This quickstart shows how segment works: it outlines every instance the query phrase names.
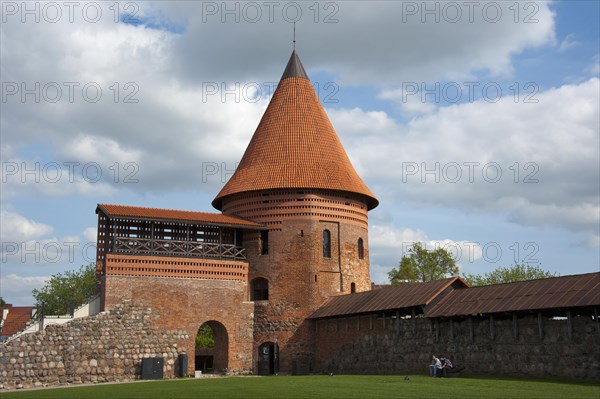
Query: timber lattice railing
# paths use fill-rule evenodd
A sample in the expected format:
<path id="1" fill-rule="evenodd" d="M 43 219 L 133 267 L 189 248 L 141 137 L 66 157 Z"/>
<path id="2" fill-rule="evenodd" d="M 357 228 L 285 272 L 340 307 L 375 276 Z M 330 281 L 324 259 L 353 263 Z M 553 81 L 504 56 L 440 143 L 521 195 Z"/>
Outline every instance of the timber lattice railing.
<path id="1" fill-rule="evenodd" d="M 139 255 L 166 256 L 189 257 L 211 259 L 245 260 L 244 248 L 231 244 L 227 244 L 200 242 L 172 240 L 120 237 L 115 237 L 112 241 L 110 248 L 112 254 Z"/>

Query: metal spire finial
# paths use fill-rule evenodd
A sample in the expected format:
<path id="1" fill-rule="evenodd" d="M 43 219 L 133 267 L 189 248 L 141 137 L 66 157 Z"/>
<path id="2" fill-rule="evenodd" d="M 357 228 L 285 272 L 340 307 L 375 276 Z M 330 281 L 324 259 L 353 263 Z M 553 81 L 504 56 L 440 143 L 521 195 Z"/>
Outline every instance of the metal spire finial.
<path id="1" fill-rule="evenodd" d="M 296 21 L 294 21 L 293 24 L 293 48 L 295 52 L 296 38 L 296 31 L 295 24 L 296 26 Z"/>

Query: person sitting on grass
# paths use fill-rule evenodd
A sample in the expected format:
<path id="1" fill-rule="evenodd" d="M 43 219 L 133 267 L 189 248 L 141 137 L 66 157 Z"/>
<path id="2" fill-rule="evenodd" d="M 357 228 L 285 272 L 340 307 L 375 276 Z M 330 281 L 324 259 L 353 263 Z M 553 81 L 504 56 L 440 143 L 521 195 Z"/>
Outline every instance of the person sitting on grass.
<path id="1" fill-rule="evenodd" d="M 448 372 L 452 372 L 454 368 L 454 366 L 449 359 L 445 358 L 445 356 L 441 355 L 439 360 L 441 364 L 441 375 L 442 377 L 446 377 Z"/>
<path id="2" fill-rule="evenodd" d="M 436 377 L 438 373 L 442 366 L 440 359 L 436 358 L 435 355 L 432 355 L 432 361 L 430 365 L 429 372 L 430 377 Z"/>

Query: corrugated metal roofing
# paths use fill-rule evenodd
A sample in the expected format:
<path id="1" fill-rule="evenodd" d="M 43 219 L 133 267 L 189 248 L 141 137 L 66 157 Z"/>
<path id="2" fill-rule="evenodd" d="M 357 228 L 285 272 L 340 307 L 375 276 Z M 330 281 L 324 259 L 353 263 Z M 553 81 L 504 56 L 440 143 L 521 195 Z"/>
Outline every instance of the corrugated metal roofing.
<path id="1" fill-rule="evenodd" d="M 222 209 L 222 199 L 234 194 L 259 190 L 284 189 L 325 189 L 357 194 L 364 200 L 370 210 L 378 205 L 377 199 L 358 175 L 352 165 L 310 81 L 305 75 L 304 68 L 294 51 L 283 76 L 234 174 L 212 202 L 214 208 Z"/>
<path id="2" fill-rule="evenodd" d="M 453 277 L 442 280 L 438 280 L 422 283 L 393 286 L 364 292 L 332 297 L 319 309 L 309 317 L 313 319 L 381 311 L 427 305 L 437 296 L 456 281 L 466 287 L 466 283 L 459 277 Z"/>
<path id="3" fill-rule="evenodd" d="M 107 216 L 112 217 L 137 218 L 148 219 L 171 220 L 176 221 L 197 223 L 201 222 L 243 228 L 261 228 L 262 225 L 242 218 L 221 214 L 167 209 L 105 204 L 98 204 L 98 209 L 102 210 Z"/>
<path id="4" fill-rule="evenodd" d="M 568 308 L 600 305 L 600 273 L 590 273 L 511 283 L 476 287 L 452 291 L 444 298 L 427 312 L 427 317 L 447 317 L 457 315 L 486 314 L 491 313 L 547 309 L 554 308 Z"/>

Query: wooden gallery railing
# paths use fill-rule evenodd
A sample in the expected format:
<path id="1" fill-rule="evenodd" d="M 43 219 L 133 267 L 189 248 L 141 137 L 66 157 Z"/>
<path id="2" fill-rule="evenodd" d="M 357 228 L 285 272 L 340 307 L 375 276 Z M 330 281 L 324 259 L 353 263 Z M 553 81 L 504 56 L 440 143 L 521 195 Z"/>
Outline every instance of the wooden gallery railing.
<path id="1" fill-rule="evenodd" d="M 126 237 L 115 237 L 112 241 L 110 248 L 110 252 L 114 254 L 137 255 L 170 256 L 188 257 L 214 259 L 245 260 L 244 248 L 229 244 L 183 241 L 172 240 L 154 239 L 130 238 Z"/>

